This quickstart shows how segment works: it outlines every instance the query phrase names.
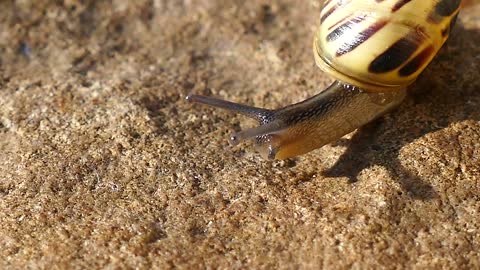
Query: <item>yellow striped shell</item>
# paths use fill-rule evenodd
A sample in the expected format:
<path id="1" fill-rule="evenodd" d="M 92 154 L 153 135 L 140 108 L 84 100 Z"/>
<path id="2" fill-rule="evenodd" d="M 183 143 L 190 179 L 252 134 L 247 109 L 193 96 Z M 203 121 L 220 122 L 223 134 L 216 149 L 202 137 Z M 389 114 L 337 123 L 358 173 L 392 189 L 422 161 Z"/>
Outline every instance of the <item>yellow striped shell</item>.
<path id="1" fill-rule="evenodd" d="M 448 37 L 451 26 L 454 22 L 459 10 L 461 0 L 327 0 L 324 4 L 320 18 L 321 23 L 315 35 L 314 44 L 314 53 L 317 65 L 336 79 L 369 91 L 387 91 L 404 88 L 415 80 L 436 54 Z"/>

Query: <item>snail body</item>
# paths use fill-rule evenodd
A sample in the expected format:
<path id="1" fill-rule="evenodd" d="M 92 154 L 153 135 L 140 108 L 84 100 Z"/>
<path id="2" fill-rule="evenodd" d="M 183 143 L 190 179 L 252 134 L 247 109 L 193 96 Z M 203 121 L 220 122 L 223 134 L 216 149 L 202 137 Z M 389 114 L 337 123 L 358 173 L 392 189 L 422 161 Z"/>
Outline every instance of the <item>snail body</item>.
<path id="1" fill-rule="evenodd" d="M 262 155 L 271 159 L 283 159 L 306 153 L 338 139 L 378 117 L 400 104 L 406 95 L 406 89 L 428 65 L 445 42 L 458 14 L 461 0 L 326 0 L 320 14 L 320 25 L 315 33 L 313 47 L 316 64 L 336 81 L 318 94 L 304 101 L 275 110 L 270 110 L 243 105 L 205 96 L 193 95 L 187 96 L 187 100 L 222 108 L 246 115 L 259 121 L 260 126 L 238 132 L 231 137 L 234 143 L 244 139 L 255 138 L 257 147 Z"/>

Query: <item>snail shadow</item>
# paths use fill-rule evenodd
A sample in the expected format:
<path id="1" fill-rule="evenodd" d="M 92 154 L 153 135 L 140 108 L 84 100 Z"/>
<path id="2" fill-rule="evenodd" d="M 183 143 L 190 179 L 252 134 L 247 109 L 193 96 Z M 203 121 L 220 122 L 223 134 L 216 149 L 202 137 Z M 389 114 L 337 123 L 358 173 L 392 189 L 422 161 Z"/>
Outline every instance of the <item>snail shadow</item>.
<path id="1" fill-rule="evenodd" d="M 480 51 L 477 44 L 480 44 L 480 30 L 465 29 L 462 25 L 457 25 L 448 42 L 439 53 L 433 62 L 410 89 L 409 97 L 400 107 L 388 115 L 388 119 L 382 118 L 374 121 L 358 130 L 350 140 L 342 140 L 336 143 L 346 145 L 347 149 L 332 167 L 322 173 L 327 177 L 347 177 L 354 183 L 363 169 L 376 165 L 380 165 L 388 170 L 393 179 L 398 182 L 404 192 L 416 199 L 425 200 L 437 197 L 437 193 L 428 181 L 411 172 L 403 166 L 399 157 L 402 147 L 427 134 L 444 128 L 453 123 L 466 120 L 480 120 L 480 75 L 479 71 Z"/>

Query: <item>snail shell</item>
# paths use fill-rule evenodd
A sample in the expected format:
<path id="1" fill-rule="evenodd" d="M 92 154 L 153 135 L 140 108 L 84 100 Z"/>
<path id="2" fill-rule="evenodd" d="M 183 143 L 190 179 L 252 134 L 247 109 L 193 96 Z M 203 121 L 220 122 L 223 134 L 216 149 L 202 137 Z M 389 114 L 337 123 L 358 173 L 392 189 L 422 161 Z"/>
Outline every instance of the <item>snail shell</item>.
<path id="1" fill-rule="evenodd" d="M 197 95 L 187 95 L 187 100 L 229 110 L 256 119 L 261 125 L 238 132 L 231 137 L 232 142 L 236 143 L 241 140 L 255 138 L 257 148 L 263 156 L 272 159 L 283 159 L 306 153 L 338 139 L 380 116 L 398 105 L 406 95 L 406 89 L 428 65 L 447 39 L 458 14 L 461 0 L 327 0 L 322 7 L 320 18 L 320 25 L 314 36 L 314 54 L 317 65 L 336 80 L 331 86 L 305 101 L 274 110 L 252 107 L 214 98 Z"/>
<path id="2" fill-rule="evenodd" d="M 363 88 L 369 91 L 390 91 L 405 87 L 412 83 L 430 62 L 447 39 L 451 28 L 455 21 L 461 0 L 353 0 L 326 1 L 320 15 L 320 26 L 315 34 L 314 45 L 314 54 L 317 65 L 338 80 Z"/>

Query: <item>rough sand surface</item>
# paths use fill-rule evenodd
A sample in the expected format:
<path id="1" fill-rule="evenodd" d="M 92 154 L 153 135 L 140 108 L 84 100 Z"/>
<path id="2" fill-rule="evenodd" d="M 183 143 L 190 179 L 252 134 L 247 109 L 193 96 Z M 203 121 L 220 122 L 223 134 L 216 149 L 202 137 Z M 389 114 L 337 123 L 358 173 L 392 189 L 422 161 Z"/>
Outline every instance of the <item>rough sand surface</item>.
<path id="1" fill-rule="evenodd" d="M 480 0 L 468 1 L 447 45 L 413 87 L 407 100 L 394 112 L 336 143 L 289 161 L 266 161 L 253 151 L 252 143 L 229 146 L 229 133 L 255 125 L 250 120 L 218 110 L 186 103 L 184 99 L 188 93 L 206 94 L 261 107 L 276 108 L 299 101 L 316 93 L 330 83 L 330 78 L 315 67 L 311 48 L 313 32 L 318 22 L 321 1 L 215 1 L 209 0 L 187 1 L 160 0 L 126 1 L 25 0 L 0 2 L 0 268 L 138 268 L 196 268 L 315 269 L 374 268 L 422 268 L 479 269 L 480 263 Z"/>

